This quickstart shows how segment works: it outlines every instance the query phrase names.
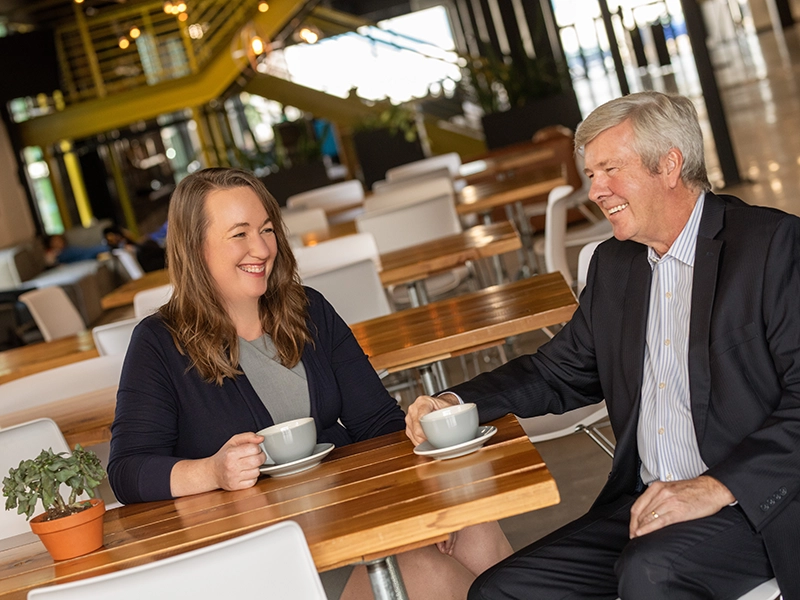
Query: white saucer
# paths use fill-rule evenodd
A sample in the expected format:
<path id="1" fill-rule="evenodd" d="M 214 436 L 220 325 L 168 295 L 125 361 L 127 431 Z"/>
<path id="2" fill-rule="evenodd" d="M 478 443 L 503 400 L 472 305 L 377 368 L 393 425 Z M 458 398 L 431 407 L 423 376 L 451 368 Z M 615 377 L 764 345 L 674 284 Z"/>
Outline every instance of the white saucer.
<path id="1" fill-rule="evenodd" d="M 484 445 L 497 431 L 496 426 L 481 426 L 478 430 L 478 436 L 472 440 L 448 447 L 444 448 L 435 448 L 426 440 L 414 448 L 414 453 L 420 455 L 442 460 L 462 456 L 474 452 Z"/>
<path id="2" fill-rule="evenodd" d="M 324 443 L 322 444 L 316 444 L 312 454 L 307 457 L 279 465 L 262 465 L 259 469 L 262 474 L 267 474 L 273 477 L 280 477 L 295 474 L 317 466 L 335 447 L 333 443 Z"/>

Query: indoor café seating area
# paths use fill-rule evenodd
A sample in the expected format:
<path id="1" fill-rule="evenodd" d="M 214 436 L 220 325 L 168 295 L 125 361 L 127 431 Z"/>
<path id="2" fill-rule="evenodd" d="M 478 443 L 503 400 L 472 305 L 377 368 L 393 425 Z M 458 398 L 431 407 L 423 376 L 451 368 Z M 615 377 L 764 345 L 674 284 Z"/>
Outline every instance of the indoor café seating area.
<path id="1" fill-rule="evenodd" d="M 800 215 L 800 53 L 800 0 L 610 1 L 539 1 L 203 0 L 170 1 L 16 0 L 0 4 L 0 384 L 0 479 L 47 448 L 68 454 L 80 443 L 107 467 L 119 385 L 134 329 L 178 294 L 167 265 L 170 197 L 182 180 L 207 167 L 237 167 L 254 174 L 275 198 L 300 283 L 321 293 L 345 322 L 384 387 L 403 412 L 421 395 L 432 395 L 540 348 L 578 311 L 593 252 L 614 230 L 590 196 L 591 183 L 574 148 L 574 130 L 597 106 L 628 93 L 651 90 L 688 96 L 699 114 L 712 191 Z M 326 575 L 349 565 L 365 565 L 375 600 L 408 599 L 395 555 L 438 543 L 462 528 L 496 520 L 516 551 L 586 513 L 607 481 L 616 443 L 605 401 L 562 414 L 519 419 L 512 414 L 483 424 L 464 453 L 416 449 L 403 431 L 325 449 L 321 440 L 296 469 L 265 463 L 254 486 L 236 491 L 215 490 L 168 500 L 123 504 L 105 479 L 95 491 L 104 504 L 101 546 L 79 556 L 56 561 L 21 513 L 0 510 L 0 600 L 169 597 L 213 598 L 268 591 L 268 598 L 333 599 Z M 552 71 L 552 96 L 536 96 L 541 81 L 524 81 L 525 65 Z M 783 597 L 774 578 L 740 599 L 767 600 Z"/>

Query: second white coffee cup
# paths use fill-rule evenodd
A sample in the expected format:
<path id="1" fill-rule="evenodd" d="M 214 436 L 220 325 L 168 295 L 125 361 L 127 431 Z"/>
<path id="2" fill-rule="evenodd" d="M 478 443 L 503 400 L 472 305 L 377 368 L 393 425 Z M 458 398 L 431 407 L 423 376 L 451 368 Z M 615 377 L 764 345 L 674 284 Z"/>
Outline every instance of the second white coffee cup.
<path id="1" fill-rule="evenodd" d="M 474 403 L 465 403 L 437 410 L 420 417 L 420 424 L 430 444 L 437 448 L 444 448 L 456 445 L 474 439 L 477 435 L 479 420 L 477 408 Z"/>
<path id="2" fill-rule="evenodd" d="M 317 441 L 315 422 L 311 416 L 292 420 L 277 424 L 258 431 L 258 435 L 264 436 L 264 440 L 261 445 L 267 456 L 267 463 L 273 461 L 277 464 L 282 464 L 308 457 L 312 454 Z"/>

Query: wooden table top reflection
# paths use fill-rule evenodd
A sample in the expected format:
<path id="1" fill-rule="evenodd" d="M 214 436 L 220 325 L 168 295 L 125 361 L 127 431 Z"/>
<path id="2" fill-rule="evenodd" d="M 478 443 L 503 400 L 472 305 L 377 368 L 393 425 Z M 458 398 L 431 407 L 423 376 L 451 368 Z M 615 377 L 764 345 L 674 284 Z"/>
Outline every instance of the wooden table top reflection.
<path id="1" fill-rule="evenodd" d="M 167 269 L 162 269 L 146 273 L 139 279 L 129 281 L 101 298 L 101 306 L 105 310 L 131 305 L 134 297 L 136 293 L 170 283 Z"/>
<path id="2" fill-rule="evenodd" d="M 475 160 L 462 164 L 460 171 L 463 178 L 470 185 L 490 180 L 510 171 L 534 167 L 539 164 L 552 160 L 558 155 L 553 147 L 541 147 L 531 143 L 525 143 L 501 152 L 497 152 Z"/>
<path id="3" fill-rule="evenodd" d="M 391 372 L 427 364 L 500 343 L 512 336 L 568 321 L 578 306 L 577 300 L 561 274 L 557 272 L 527 278 L 511 283 L 494 286 L 471 293 L 396 312 L 351 326 L 353 333 L 376 370 L 386 369 Z"/>
<path id="4" fill-rule="evenodd" d="M 41 342 L 7 350 L 0 352 L 0 384 L 50 369 L 99 356 L 90 331 L 86 331 L 75 335 L 48 342 Z"/>
<path id="5" fill-rule="evenodd" d="M 108 511 L 105 516 L 105 546 L 91 555 L 54 563 L 38 541 L 0 552 L 0 600 L 24 600 L 29 589 L 116 571 L 215 543 L 291 518 L 302 527 L 317 568 L 322 571 L 357 562 L 376 559 L 443 540 L 450 533 L 471 525 L 516 515 L 559 503 L 558 489 L 544 462 L 514 417 L 509 415 L 494 422 L 499 431 L 483 448 L 469 455 L 441 462 L 415 455 L 403 431 L 334 450 L 318 467 L 292 476 L 280 478 L 262 477 L 253 488 L 235 492 L 216 491 L 170 501 L 130 505 Z"/>
<path id="6" fill-rule="evenodd" d="M 466 186 L 459 194 L 459 200 L 457 204 L 457 212 L 461 215 L 477 213 L 486 214 L 496 208 L 519 202 L 546 202 L 548 193 L 556 187 L 568 183 L 561 166 L 553 166 L 543 169 L 526 172 L 501 180 L 494 180 Z"/>

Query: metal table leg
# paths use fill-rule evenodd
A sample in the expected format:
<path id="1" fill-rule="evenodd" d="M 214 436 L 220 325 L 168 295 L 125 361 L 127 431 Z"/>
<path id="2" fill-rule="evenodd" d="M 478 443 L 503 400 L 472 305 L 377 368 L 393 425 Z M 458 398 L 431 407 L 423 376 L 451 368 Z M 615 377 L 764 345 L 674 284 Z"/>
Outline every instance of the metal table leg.
<path id="1" fill-rule="evenodd" d="M 371 561 L 365 563 L 373 592 L 375 600 L 408 600 L 408 596 L 394 555 L 384 558 Z"/>
<path id="2" fill-rule="evenodd" d="M 423 365 L 418 368 L 422 382 L 423 388 L 426 395 L 434 395 L 438 390 L 430 364 L 427 365 Z"/>

